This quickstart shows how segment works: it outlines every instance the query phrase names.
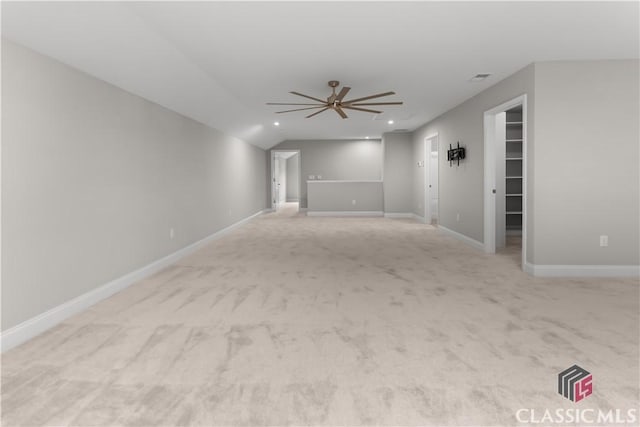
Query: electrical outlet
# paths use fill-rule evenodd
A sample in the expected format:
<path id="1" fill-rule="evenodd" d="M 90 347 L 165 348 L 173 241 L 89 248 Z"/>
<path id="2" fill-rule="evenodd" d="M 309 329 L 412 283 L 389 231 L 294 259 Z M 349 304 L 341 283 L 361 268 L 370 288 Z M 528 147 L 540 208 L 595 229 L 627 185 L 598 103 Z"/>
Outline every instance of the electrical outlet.
<path id="1" fill-rule="evenodd" d="M 354 198 L 352 201 L 352 205 L 356 205 L 356 201 Z"/>
<path id="2" fill-rule="evenodd" d="M 319 180 L 323 179 L 322 178 L 322 176 L 321 175 L 317 175 L 316 179 L 317 178 Z"/>
<path id="3" fill-rule="evenodd" d="M 309 175 L 308 178 L 310 180 L 314 180 L 315 178 L 315 176 L 313 175 Z"/>
<path id="4" fill-rule="evenodd" d="M 600 247 L 608 247 L 608 235 L 601 235 L 600 238 Z"/>
<path id="5" fill-rule="evenodd" d="M 174 230 L 174 228 L 170 228 L 169 233 L 170 240 L 171 239 L 173 239 L 175 235 Z"/>

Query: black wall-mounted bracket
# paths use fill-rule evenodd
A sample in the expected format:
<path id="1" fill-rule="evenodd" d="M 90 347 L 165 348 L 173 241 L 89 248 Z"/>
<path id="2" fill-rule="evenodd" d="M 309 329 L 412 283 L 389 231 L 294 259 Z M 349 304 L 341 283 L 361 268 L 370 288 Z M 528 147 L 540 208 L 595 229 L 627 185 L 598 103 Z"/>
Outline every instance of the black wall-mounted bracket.
<path id="1" fill-rule="evenodd" d="M 464 147 L 460 147 L 460 143 L 458 140 L 457 145 L 458 146 L 454 149 L 450 143 L 450 148 L 447 152 L 447 159 L 450 163 L 450 167 L 452 167 L 452 163 L 457 160 L 457 166 L 459 166 L 460 162 L 461 159 L 465 159 L 465 149 Z"/>

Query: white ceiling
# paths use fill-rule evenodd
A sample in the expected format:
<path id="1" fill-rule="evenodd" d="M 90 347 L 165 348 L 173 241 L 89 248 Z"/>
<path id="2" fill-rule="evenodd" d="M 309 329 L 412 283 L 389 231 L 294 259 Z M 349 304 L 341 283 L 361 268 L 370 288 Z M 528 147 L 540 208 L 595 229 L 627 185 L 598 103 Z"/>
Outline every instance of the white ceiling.
<path id="1" fill-rule="evenodd" d="M 10 39 L 173 110 L 266 149 L 285 139 L 309 139 L 378 138 L 384 131 L 415 128 L 534 61 L 589 59 L 638 58 L 638 3 L 526 2 L 352 2 L 138 2 L 2 3 L 2 34 Z M 309 120 L 304 112 L 276 115 L 277 107 L 267 106 L 266 102 L 305 102 L 287 92 L 297 91 L 323 98 L 330 94 L 326 81 L 334 79 L 352 87 L 348 99 L 391 90 L 398 94 L 381 100 L 403 100 L 403 107 L 386 106 L 382 115 L 351 111 L 346 121 L 329 110 Z M 493 73 L 487 80 L 477 83 L 468 82 L 476 73 Z"/>

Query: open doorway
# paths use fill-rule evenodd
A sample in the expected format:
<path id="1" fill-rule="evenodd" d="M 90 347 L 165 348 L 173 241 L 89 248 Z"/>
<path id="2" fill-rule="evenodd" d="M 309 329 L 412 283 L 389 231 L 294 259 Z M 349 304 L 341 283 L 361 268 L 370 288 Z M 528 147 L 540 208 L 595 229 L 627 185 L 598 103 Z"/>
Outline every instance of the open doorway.
<path id="1" fill-rule="evenodd" d="M 524 268 L 526 260 L 527 213 L 526 206 L 526 179 L 527 157 L 526 143 L 527 115 L 526 94 L 484 112 L 485 144 L 484 161 L 485 167 L 484 176 L 485 180 L 484 193 L 484 243 L 486 252 L 491 253 L 498 251 L 514 255 Z"/>
<path id="2" fill-rule="evenodd" d="M 272 210 L 279 212 L 285 212 L 297 213 L 299 210 L 299 204 L 301 179 L 300 168 L 300 154 L 299 150 L 272 150 L 271 158 Z"/>
<path id="3" fill-rule="evenodd" d="M 439 172 L 438 162 L 439 150 L 439 139 L 438 132 L 425 138 L 424 150 L 425 156 L 424 162 L 425 170 L 425 194 L 424 198 L 425 202 L 425 223 L 435 225 L 438 223 L 439 211 L 439 184 L 438 180 Z"/>

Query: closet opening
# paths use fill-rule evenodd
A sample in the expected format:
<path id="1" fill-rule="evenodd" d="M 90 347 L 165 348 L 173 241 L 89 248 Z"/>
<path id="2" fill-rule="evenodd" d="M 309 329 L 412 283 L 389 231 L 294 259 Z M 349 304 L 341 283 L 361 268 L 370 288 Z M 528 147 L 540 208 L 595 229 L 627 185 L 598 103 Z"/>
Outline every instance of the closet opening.
<path id="1" fill-rule="evenodd" d="M 485 164 L 484 209 L 484 244 L 486 252 L 512 254 L 524 269 L 526 261 L 526 164 L 526 94 L 485 112 L 484 116 L 485 136 L 485 149 L 484 158 Z"/>

